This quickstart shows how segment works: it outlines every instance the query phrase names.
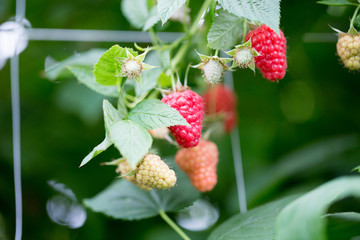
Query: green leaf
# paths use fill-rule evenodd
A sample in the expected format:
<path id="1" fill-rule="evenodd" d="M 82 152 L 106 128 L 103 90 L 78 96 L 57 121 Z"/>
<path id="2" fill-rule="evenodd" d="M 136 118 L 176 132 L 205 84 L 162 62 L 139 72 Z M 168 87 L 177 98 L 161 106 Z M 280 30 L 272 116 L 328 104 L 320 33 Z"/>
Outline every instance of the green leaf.
<path id="1" fill-rule="evenodd" d="M 157 6 L 158 12 L 162 21 L 162 25 L 163 24 L 178 10 L 185 4 L 186 0 L 158 0 L 158 4 Z"/>
<path id="2" fill-rule="evenodd" d="M 157 80 L 161 88 L 166 88 L 171 86 L 171 78 L 168 76 L 163 72 L 161 72 L 160 76 L 158 78 L 158 80 Z"/>
<path id="3" fill-rule="evenodd" d="M 326 240 L 326 219 L 322 217 L 326 212 L 330 205 L 334 202 L 350 196 L 360 197 L 360 177 L 341 177 L 324 184 L 294 201 L 284 208 L 279 215 L 276 221 L 276 239 L 280 240 L 284 239 L 303 240 L 313 239 L 320 240 Z"/>
<path id="4" fill-rule="evenodd" d="M 107 132 L 109 132 L 110 127 L 116 123 L 122 120 L 122 119 L 117 109 L 113 107 L 113 105 L 107 100 L 103 100 L 103 105 L 104 121 Z"/>
<path id="5" fill-rule="evenodd" d="M 117 111 L 119 115 L 120 118 L 122 119 L 126 118 L 128 111 L 127 107 L 126 106 L 125 99 L 124 99 L 127 93 L 125 91 L 121 91 L 119 95 L 117 107 Z"/>
<path id="6" fill-rule="evenodd" d="M 121 9 L 123 14 L 130 23 L 130 24 L 139 29 L 143 28 L 149 14 L 147 7 L 147 1 L 145 0 L 122 0 L 121 5 Z"/>
<path id="7" fill-rule="evenodd" d="M 101 94 L 105 96 L 114 97 L 118 97 L 117 88 L 114 86 L 105 86 L 101 85 L 95 81 L 95 78 L 93 72 L 92 67 L 88 66 L 75 65 L 71 65 L 67 67 L 75 76 L 78 80 L 78 81 L 82 83 L 94 91 Z"/>
<path id="8" fill-rule="evenodd" d="M 160 21 L 160 17 L 157 9 L 157 6 L 154 6 L 151 10 L 145 22 L 143 29 L 143 31 L 146 31 L 152 27 L 159 21 Z"/>
<path id="9" fill-rule="evenodd" d="M 357 0 L 353 1 L 345 0 L 325 0 L 323 1 L 318 1 L 317 3 L 326 5 L 339 6 L 356 6 L 359 4 L 355 1 Z"/>
<path id="10" fill-rule="evenodd" d="M 61 77 L 61 74 L 70 66 L 77 65 L 93 67 L 96 62 L 101 55 L 103 54 L 104 50 L 105 49 L 92 49 L 86 52 L 78 53 L 77 53 L 70 57 L 66 59 L 59 62 L 58 62 L 49 56 L 46 58 L 45 63 L 45 74 L 48 79 L 53 80 L 57 79 L 57 78 Z"/>
<path id="11" fill-rule="evenodd" d="M 236 16 L 224 10 L 220 10 L 218 15 L 215 19 L 211 27 L 207 36 L 208 44 L 209 47 L 215 49 L 228 49 L 233 47 L 236 43 L 241 34 L 243 34 L 243 27 L 244 19 Z"/>
<path id="12" fill-rule="evenodd" d="M 135 185 L 123 179 L 114 181 L 112 184 L 96 196 L 90 199 L 85 199 L 84 203 L 95 212 L 100 212 L 117 219 L 130 220 L 137 220 L 152 217 L 158 215 L 160 210 L 164 210 L 167 212 L 172 212 L 177 211 L 189 206 L 200 197 L 200 193 L 193 188 L 188 179 L 181 171 L 174 169 L 177 173 L 177 184 L 172 188 L 168 190 L 157 190 L 145 191 L 139 188 Z"/>
<path id="13" fill-rule="evenodd" d="M 168 50 L 161 50 L 163 51 L 158 51 L 158 52 L 160 59 L 161 68 L 164 70 L 166 70 L 170 68 L 171 67 L 170 58 L 170 51 Z"/>
<path id="14" fill-rule="evenodd" d="M 270 192 L 277 186 L 283 182 L 288 178 L 301 174 L 317 166 L 326 165 L 328 161 L 335 157 L 339 157 L 351 149 L 358 147 L 358 137 L 355 135 L 346 135 L 344 136 L 340 136 L 318 141 L 297 149 L 287 154 L 276 162 L 279 162 L 271 168 L 267 168 L 255 174 L 249 179 L 248 184 L 247 196 L 249 201 L 250 202 L 262 195 L 266 195 Z"/>
<path id="15" fill-rule="evenodd" d="M 119 82 L 123 78 L 115 76 L 120 73 L 121 69 L 119 62 L 115 59 L 117 58 L 126 57 L 126 48 L 123 48 L 118 45 L 114 45 L 108 50 L 104 53 L 102 55 L 98 60 L 94 67 L 94 74 L 96 82 L 97 82 L 102 85 L 116 85 L 119 78 Z M 136 52 L 131 49 L 127 49 L 135 56 L 137 56 L 137 52 Z"/>
<path id="16" fill-rule="evenodd" d="M 122 120 L 118 122 L 113 124 L 109 128 L 109 135 L 115 146 L 120 152 L 122 156 L 128 160 L 133 168 L 137 167 L 136 166 L 148 152 L 152 144 L 152 138 L 148 131 L 144 128 L 140 126 L 135 122 L 131 120 Z"/>
<path id="17" fill-rule="evenodd" d="M 177 125 L 189 125 L 180 113 L 175 109 L 167 105 L 156 99 L 149 99 L 141 102 L 135 106 L 129 114 L 128 118 L 136 122 L 140 125 L 149 130 L 163 127 L 167 127 Z"/>
<path id="18" fill-rule="evenodd" d="M 85 123 L 89 125 L 93 125 L 97 123 L 101 120 L 102 116 L 102 111 L 101 106 L 104 98 L 101 94 L 96 93 L 83 85 L 75 81 L 68 81 L 59 85 L 59 86 L 56 92 L 54 100 L 58 108 L 63 111 L 77 115 Z"/>
<path id="19" fill-rule="evenodd" d="M 355 239 L 352 237 L 358 236 L 359 238 L 360 234 L 360 213 L 354 212 L 339 212 L 341 213 L 337 213 L 325 214 L 327 215 L 323 216 L 327 218 L 327 232 L 328 240 L 349 239 Z"/>
<path id="20" fill-rule="evenodd" d="M 108 147 L 112 145 L 112 143 L 108 136 L 108 134 L 106 134 L 105 139 L 90 152 L 82 161 L 79 167 L 81 167 L 88 163 L 88 162 L 99 154 L 106 150 Z"/>
<path id="21" fill-rule="evenodd" d="M 220 0 L 218 1 L 224 9 L 234 14 L 239 17 L 243 17 L 248 19 L 252 21 L 259 22 L 267 25 L 279 34 L 280 12 L 280 0 Z"/>
<path id="22" fill-rule="evenodd" d="M 353 25 L 354 23 L 354 27 L 358 30 L 356 31 L 360 31 L 360 14 L 358 14 L 355 19 Z"/>
<path id="23" fill-rule="evenodd" d="M 275 236 L 275 221 L 281 209 L 296 198 L 296 196 L 291 196 L 267 204 L 256 208 L 251 210 L 244 214 L 238 214 L 229 219 L 222 224 L 214 230 L 211 234 L 208 239 L 211 240 L 232 240 L 236 239 L 257 240 L 273 240 Z"/>

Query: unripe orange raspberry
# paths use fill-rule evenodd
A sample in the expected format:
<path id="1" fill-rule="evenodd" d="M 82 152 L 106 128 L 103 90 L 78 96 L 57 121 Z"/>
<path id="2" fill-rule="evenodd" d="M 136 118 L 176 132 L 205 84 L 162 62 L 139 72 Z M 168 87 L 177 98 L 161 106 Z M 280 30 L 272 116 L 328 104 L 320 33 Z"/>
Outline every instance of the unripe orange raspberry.
<path id="1" fill-rule="evenodd" d="M 354 35 L 347 33 L 339 33 L 339 36 L 337 44 L 337 53 L 339 56 L 345 67 L 349 69 L 350 70 L 359 70 L 360 68 L 360 35 L 359 33 Z"/>
<path id="2" fill-rule="evenodd" d="M 197 190 L 202 192 L 211 191 L 215 186 L 217 182 L 217 179 L 216 168 L 209 166 L 210 167 L 199 168 L 197 171 L 193 172 L 190 178 L 192 184 Z"/>
<path id="3" fill-rule="evenodd" d="M 189 177 L 194 187 L 201 192 L 210 191 L 213 189 L 217 182 L 216 168 L 218 161 L 218 151 L 217 147 L 215 143 L 209 141 L 201 140 L 198 146 L 191 148 L 185 148 L 178 150 L 178 151 L 175 157 L 175 161 L 179 166 Z"/>

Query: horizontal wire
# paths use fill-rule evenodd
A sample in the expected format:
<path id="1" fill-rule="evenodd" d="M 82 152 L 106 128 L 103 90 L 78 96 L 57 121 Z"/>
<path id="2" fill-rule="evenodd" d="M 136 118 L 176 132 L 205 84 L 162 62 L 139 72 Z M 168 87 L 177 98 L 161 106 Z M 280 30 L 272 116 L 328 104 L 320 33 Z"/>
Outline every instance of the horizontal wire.
<path id="1" fill-rule="evenodd" d="M 94 30 L 72 29 L 59 29 L 37 28 L 28 28 L 27 31 L 29 36 L 29 40 L 44 41 L 70 41 L 93 42 L 133 42 L 150 43 L 152 42 L 150 36 L 148 32 L 134 31 L 127 31 L 105 30 Z M 175 32 L 159 32 L 158 34 L 161 40 L 165 42 L 171 42 L 177 39 L 183 35 L 183 33 Z"/>

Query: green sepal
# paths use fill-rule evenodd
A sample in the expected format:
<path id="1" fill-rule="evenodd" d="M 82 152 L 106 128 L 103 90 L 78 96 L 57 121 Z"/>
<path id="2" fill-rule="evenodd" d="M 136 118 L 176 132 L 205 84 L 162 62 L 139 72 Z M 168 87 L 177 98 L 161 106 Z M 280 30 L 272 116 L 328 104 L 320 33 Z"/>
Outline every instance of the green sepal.
<path id="1" fill-rule="evenodd" d="M 220 61 L 224 64 L 226 64 L 232 61 L 234 59 L 230 58 L 219 58 Z"/>
<path id="2" fill-rule="evenodd" d="M 119 158 L 114 160 L 113 160 L 109 162 L 104 162 L 100 164 L 103 166 L 116 166 L 120 164 L 121 162 L 125 161 L 125 158 Z"/>
<path id="3" fill-rule="evenodd" d="M 235 48 L 247 47 L 250 48 L 252 47 L 251 41 L 251 37 L 249 40 L 242 44 L 235 46 Z"/>
<path id="4" fill-rule="evenodd" d="M 219 61 L 223 66 L 225 70 L 227 70 L 229 69 L 227 65 L 225 64 L 231 61 L 233 60 L 230 58 L 223 58 L 216 56 L 209 56 L 201 54 L 195 50 L 199 57 L 201 58 L 202 62 L 194 66 L 190 66 L 193 68 L 197 68 L 202 69 L 202 68 L 205 64 L 207 62 L 211 59 Z"/>
<path id="5" fill-rule="evenodd" d="M 131 58 L 135 58 L 131 53 L 127 47 L 126 50 L 126 55 L 128 59 Z"/>
<path id="6" fill-rule="evenodd" d="M 252 60 L 249 66 L 249 67 L 254 73 L 255 75 L 255 62 L 256 61 Z"/>
<path id="7" fill-rule="evenodd" d="M 225 52 L 226 54 L 230 56 L 234 56 L 237 50 L 236 48 L 234 49 L 233 49 L 229 51 Z"/>
<path id="8" fill-rule="evenodd" d="M 136 82 L 139 84 L 141 83 L 141 75 L 137 75 L 139 76 L 135 77 Z"/>
<path id="9" fill-rule="evenodd" d="M 251 51 L 254 57 L 262 55 L 258 52 L 256 52 L 258 51 L 252 48 Z"/>
<path id="10" fill-rule="evenodd" d="M 155 68 L 159 67 L 157 66 L 152 66 L 148 64 L 144 63 L 142 63 L 143 67 L 143 71 L 149 70 Z"/>
<path id="11" fill-rule="evenodd" d="M 147 47 L 144 52 L 136 57 L 135 58 L 141 62 L 143 62 L 143 59 L 144 61 L 146 54 L 151 50 L 149 49 L 151 48 Z"/>
<path id="12" fill-rule="evenodd" d="M 335 28 L 330 25 L 329 26 L 330 28 L 339 34 L 343 33 L 345 32 L 340 31 L 340 30 Z"/>
<path id="13" fill-rule="evenodd" d="M 348 34 L 352 35 L 353 36 L 358 34 L 357 30 L 353 27 L 355 26 L 351 26 L 348 32 Z"/>
<path id="14" fill-rule="evenodd" d="M 123 63 L 128 59 L 124 57 L 115 57 L 115 60 L 119 63 L 121 67 L 125 64 Z"/>
<path id="15" fill-rule="evenodd" d="M 190 67 L 195 68 L 202 69 L 203 65 L 204 67 L 204 62 L 201 62 L 198 64 Z"/>
<path id="16" fill-rule="evenodd" d="M 131 176 L 135 175 L 136 171 L 136 169 L 134 169 L 132 170 L 127 173 L 120 176 L 119 175 L 119 179 L 120 177 Z"/>
<path id="17" fill-rule="evenodd" d="M 201 54 L 195 50 L 198 55 L 201 59 L 203 61 L 207 60 L 211 58 L 212 57 Z"/>

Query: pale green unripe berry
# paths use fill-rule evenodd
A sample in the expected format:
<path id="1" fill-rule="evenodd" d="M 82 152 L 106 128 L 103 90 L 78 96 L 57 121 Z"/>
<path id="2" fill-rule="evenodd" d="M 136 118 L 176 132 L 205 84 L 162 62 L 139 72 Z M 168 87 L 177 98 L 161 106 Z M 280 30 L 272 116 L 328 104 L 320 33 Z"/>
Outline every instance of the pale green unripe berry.
<path id="1" fill-rule="evenodd" d="M 148 154 L 138 166 L 136 170 L 135 177 L 135 181 L 140 184 L 141 184 L 150 188 L 163 189 L 167 189 L 173 187 L 175 184 L 177 179 L 174 171 L 169 168 L 165 162 L 161 160 L 159 156 L 152 154 Z"/>
<path id="2" fill-rule="evenodd" d="M 360 34 L 353 35 L 341 33 L 340 35 L 339 33 L 339 38 L 337 44 L 337 53 L 339 56 L 345 67 L 351 70 L 360 70 Z"/>
<path id="3" fill-rule="evenodd" d="M 245 68 L 249 66 L 253 59 L 253 55 L 251 51 L 251 49 L 245 47 L 240 49 L 235 53 L 234 58 L 234 59 L 237 65 L 242 68 Z"/>
<path id="4" fill-rule="evenodd" d="M 138 60 L 134 59 L 128 59 L 128 60 L 124 62 L 124 64 L 122 68 L 122 71 L 125 76 L 129 78 L 134 78 L 141 74 L 142 70 L 142 65 Z"/>
<path id="5" fill-rule="evenodd" d="M 216 84 L 220 82 L 225 72 L 224 68 L 222 64 L 219 60 L 211 59 L 210 60 L 206 62 L 202 69 L 205 80 L 211 84 Z"/>
<path id="6" fill-rule="evenodd" d="M 126 160 L 125 160 L 118 164 L 116 171 L 116 172 L 122 174 L 120 175 L 124 175 L 123 178 L 130 182 L 134 183 L 135 184 L 142 189 L 147 191 L 151 190 L 151 188 L 142 184 L 137 182 L 135 178 L 135 175 L 126 176 L 126 174 L 130 173 L 132 170 L 130 163 Z"/>

